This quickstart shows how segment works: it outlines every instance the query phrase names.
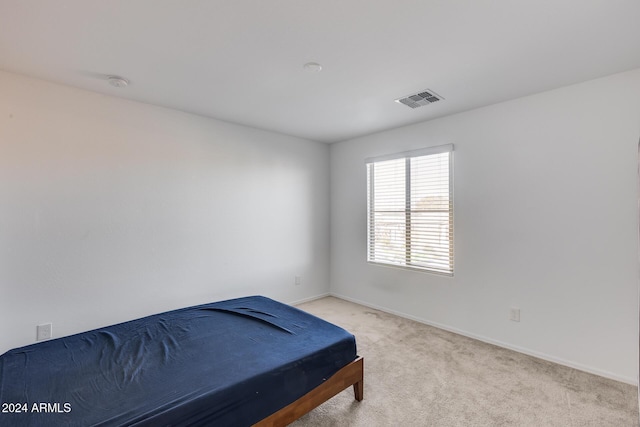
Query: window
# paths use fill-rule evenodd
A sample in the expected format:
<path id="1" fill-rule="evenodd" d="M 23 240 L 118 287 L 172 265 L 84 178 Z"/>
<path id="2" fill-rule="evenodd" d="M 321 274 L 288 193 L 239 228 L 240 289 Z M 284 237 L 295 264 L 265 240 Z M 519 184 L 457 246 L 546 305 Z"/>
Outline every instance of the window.
<path id="1" fill-rule="evenodd" d="M 453 145 L 446 145 L 387 156 L 367 159 L 368 217 L 368 262 L 422 270 L 444 274 L 453 275 L 453 208 L 452 157 Z"/>

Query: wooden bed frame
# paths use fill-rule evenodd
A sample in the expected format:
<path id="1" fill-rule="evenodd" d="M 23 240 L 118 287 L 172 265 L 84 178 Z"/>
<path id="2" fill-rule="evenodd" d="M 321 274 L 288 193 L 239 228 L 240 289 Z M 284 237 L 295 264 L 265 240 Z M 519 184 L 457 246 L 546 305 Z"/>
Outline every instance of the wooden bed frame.
<path id="1" fill-rule="evenodd" d="M 357 401 L 362 401 L 363 397 L 364 358 L 359 357 L 341 369 L 323 383 L 297 400 L 255 424 L 254 427 L 282 427 L 291 423 L 350 386 L 353 386 L 354 396 Z"/>

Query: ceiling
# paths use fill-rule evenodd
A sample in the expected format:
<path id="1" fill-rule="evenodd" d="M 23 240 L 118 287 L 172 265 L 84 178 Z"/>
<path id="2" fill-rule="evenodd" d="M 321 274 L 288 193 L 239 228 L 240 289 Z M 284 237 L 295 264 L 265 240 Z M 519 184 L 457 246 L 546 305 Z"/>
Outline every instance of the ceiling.
<path id="1" fill-rule="evenodd" d="M 63 84 L 328 143 L 430 119 L 550 89 L 640 67 L 640 0 L 149 0 L 0 0 L 0 69 Z M 425 89 L 436 91 L 444 100 L 415 110 L 393 101 Z M 107 75 L 121 75 L 131 82 L 126 88 L 111 87 L 105 80 Z M 315 61 L 323 66 L 322 72 L 307 72 L 302 65 Z"/>

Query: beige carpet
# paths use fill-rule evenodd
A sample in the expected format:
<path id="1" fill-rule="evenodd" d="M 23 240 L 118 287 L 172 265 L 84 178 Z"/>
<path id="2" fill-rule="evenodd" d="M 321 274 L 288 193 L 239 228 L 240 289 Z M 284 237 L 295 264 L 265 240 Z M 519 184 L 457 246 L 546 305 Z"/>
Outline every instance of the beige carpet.
<path id="1" fill-rule="evenodd" d="M 335 298 L 329 297 L 299 305 L 302 309 L 347 329 L 356 336 L 359 354 L 365 358 L 365 379 L 364 400 L 359 403 L 354 400 L 351 387 L 295 422 L 291 426 L 466 426 L 638 426 L 638 401 L 635 387 L 548 362 Z"/>

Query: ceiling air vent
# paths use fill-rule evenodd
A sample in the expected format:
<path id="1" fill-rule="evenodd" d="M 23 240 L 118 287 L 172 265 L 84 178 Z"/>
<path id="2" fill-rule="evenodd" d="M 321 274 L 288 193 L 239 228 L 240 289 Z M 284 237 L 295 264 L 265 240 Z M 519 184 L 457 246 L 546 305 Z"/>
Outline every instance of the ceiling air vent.
<path id="1" fill-rule="evenodd" d="M 397 102 L 408 106 L 414 109 L 429 104 L 440 101 L 444 98 L 432 91 L 428 89 L 417 94 L 394 100 Z"/>

